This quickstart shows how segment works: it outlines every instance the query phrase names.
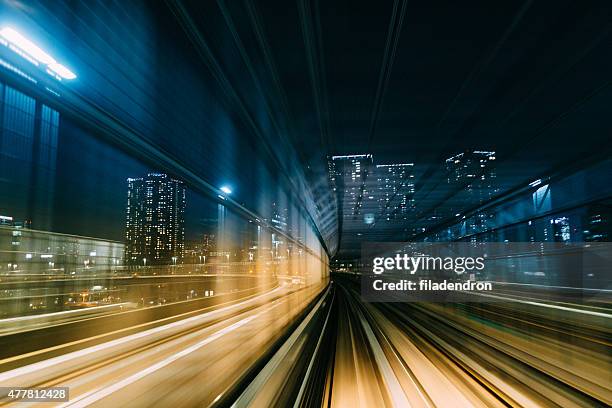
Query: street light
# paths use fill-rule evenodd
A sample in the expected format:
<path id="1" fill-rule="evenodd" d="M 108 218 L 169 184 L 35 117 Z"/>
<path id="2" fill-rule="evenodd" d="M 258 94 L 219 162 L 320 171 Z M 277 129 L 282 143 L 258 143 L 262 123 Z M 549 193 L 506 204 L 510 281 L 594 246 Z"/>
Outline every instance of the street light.
<path id="1" fill-rule="evenodd" d="M 226 200 L 227 196 L 231 194 L 232 194 L 232 190 L 229 186 L 225 185 L 219 188 L 222 194 L 218 194 L 218 197 L 223 200 Z"/>

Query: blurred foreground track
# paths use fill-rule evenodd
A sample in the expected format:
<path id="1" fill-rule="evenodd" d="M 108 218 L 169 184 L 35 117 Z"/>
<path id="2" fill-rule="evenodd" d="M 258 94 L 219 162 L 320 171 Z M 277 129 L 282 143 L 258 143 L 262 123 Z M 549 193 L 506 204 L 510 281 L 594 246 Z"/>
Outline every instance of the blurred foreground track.
<path id="1" fill-rule="evenodd" d="M 612 350 L 610 346 L 612 314 L 592 313 L 581 308 L 562 310 L 509 300 L 504 302 L 454 304 L 432 303 L 361 303 L 358 284 L 346 278 L 336 277 L 334 283 L 338 285 L 336 305 L 339 315 L 335 363 L 329 374 L 333 379 L 333 386 L 324 405 L 329 406 L 494 407 L 512 406 L 573 407 L 607 406 L 612 403 Z"/>
<path id="2" fill-rule="evenodd" d="M 62 406 L 179 406 L 210 405 L 219 400 L 248 374 L 250 369 L 274 344 L 308 307 L 321 291 L 321 286 L 293 291 L 289 288 L 283 286 L 227 306 L 145 330 L 110 341 L 0 373 L 0 386 L 37 387 L 70 386 L 70 401 Z"/>
<path id="3" fill-rule="evenodd" d="M 337 275 L 332 285 L 298 289 L 283 285 L 215 309 L 205 311 L 85 348 L 0 373 L 0 384 L 16 386 L 70 386 L 70 401 L 62 406 L 112 406 L 147 407 L 151 406 L 322 407 L 593 407 L 610 405 L 612 401 L 611 315 L 604 308 L 594 313 L 588 308 L 573 308 L 569 302 L 561 309 L 545 304 L 533 304 L 514 298 L 494 303 L 365 303 L 361 301 L 357 282 Z"/>

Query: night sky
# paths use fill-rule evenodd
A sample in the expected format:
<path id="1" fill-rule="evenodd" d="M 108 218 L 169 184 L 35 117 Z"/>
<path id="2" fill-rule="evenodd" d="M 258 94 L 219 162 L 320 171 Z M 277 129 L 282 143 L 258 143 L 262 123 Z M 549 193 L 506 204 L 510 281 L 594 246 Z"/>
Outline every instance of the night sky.
<path id="1" fill-rule="evenodd" d="M 57 180 L 53 226 L 53 231 L 103 238 L 120 241 L 124 240 L 125 215 L 127 199 L 127 178 L 143 177 L 149 172 L 154 171 L 121 151 L 90 136 L 82 130 L 73 126 L 67 121 L 63 121 L 58 153 Z M 211 233 L 211 219 L 215 219 L 217 215 L 216 204 L 187 188 L 186 205 L 186 240 L 201 238 L 202 233 Z"/>
<path id="2" fill-rule="evenodd" d="M 443 180 L 443 159 L 469 148 L 497 151 L 496 171 L 502 192 L 574 162 L 609 154 L 612 123 L 609 119 L 612 68 L 610 20 L 612 7 L 609 1 L 357 1 L 191 1 L 178 11 L 161 1 L 138 4 L 116 4 L 110 8 L 95 2 L 86 7 L 68 2 L 36 2 L 36 7 L 11 10 L 8 15 L 72 65 L 80 78 L 65 88 L 99 111 L 87 118 L 72 114 L 66 101 L 53 102 L 63 116 L 59 149 L 53 224 L 54 230 L 121 240 L 123 232 L 127 177 L 139 177 L 151 169 L 181 177 L 191 171 L 197 178 L 188 180 L 194 191 L 204 191 L 199 179 L 217 187 L 229 182 L 235 190 L 235 201 L 257 212 L 266 213 L 280 190 L 299 200 L 308 195 L 297 187 L 300 180 L 312 186 L 325 184 L 327 154 L 373 153 L 376 163 L 414 162 L 417 179 L 415 198 L 422 212 L 440 205 L 434 192 Z M 198 220 L 215 217 L 215 202 L 190 191 L 187 203 L 187 232 L 189 240 L 203 231 Z M 132 140 L 141 139 L 155 147 L 157 156 L 137 147 Z M 114 135 L 104 122 L 109 118 L 124 129 Z M 313 198 L 324 211 L 333 211 L 322 204 L 329 190 Z"/>

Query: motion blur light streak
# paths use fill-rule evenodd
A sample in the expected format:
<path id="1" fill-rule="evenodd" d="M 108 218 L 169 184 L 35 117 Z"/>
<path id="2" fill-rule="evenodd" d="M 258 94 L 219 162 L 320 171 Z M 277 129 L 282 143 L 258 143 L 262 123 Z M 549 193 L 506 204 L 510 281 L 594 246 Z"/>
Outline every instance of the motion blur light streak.
<path id="1" fill-rule="evenodd" d="M 56 63 L 56 62 L 53 58 L 13 29 L 9 27 L 6 27 L 0 30 L 0 35 L 12 43 L 16 45 L 38 61 L 48 65 Z"/>
<path id="2" fill-rule="evenodd" d="M 76 78 L 76 75 L 63 65 L 56 63 L 52 63 L 48 65 L 48 68 L 52 71 L 56 73 L 60 76 L 65 79 L 71 80 Z"/>
<path id="3" fill-rule="evenodd" d="M 52 57 L 37 46 L 14 29 L 9 27 L 5 27 L 0 30 L 0 35 L 12 44 L 29 55 L 35 60 L 37 64 L 40 63 L 47 65 L 48 69 L 62 78 L 70 80 L 75 79 L 76 75 L 66 67 L 60 64 Z"/>
<path id="4" fill-rule="evenodd" d="M 102 399 L 116 391 L 127 386 L 164 367 L 184 356 L 193 352 L 232 331 L 246 324 L 250 321 L 258 317 L 259 315 L 251 316 L 220 330 L 204 340 L 174 355 L 160 362 L 148 367 L 129 377 L 121 381 L 115 383 L 111 386 L 102 390 L 94 392 L 90 394 L 85 394 L 84 399 L 78 399 L 66 406 L 74 405 L 76 403 L 88 405 Z"/>
<path id="5" fill-rule="evenodd" d="M 0 381 L 8 381 L 17 376 L 34 373 L 40 370 L 53 367 L 60 363 L 67 362 L 72 359 L 85 357 L 95 353 L 97 354 L 104 350 L 136 340 L 148 337 L 161 332 L 183 326 L 187 326 L 195 322 L 203 320 L 210 320 L 218 315 L 240 307 L 248 301 L 243 301 L 234 305 L 219 310 L 201 314 L 151 329 L 128 336 L 119 338 L 119 339 L 86 349 L 66 355 L 43 361 L 34 365 L 23 367 L 11 372 L 0 374 Z M 267 297 L 280 289 L 275 289 L 264 295 L 260 295 L 249 300 L 251 302 L 260 298 Z"/>
<path id="6" fill-rule="evenodd" d="M 0 12 L 0 406 L 125 407 L 356 407 L 467 408 L 612 406 L 612 119 L 606 113 L 612 105 L 610 0 L 456 1 L 200 1 L 6 0 Z"/>

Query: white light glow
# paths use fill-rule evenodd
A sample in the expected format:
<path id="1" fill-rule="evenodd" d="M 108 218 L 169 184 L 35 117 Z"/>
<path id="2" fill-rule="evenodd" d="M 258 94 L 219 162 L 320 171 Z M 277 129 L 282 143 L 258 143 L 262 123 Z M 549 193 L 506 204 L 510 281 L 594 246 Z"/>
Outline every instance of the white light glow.
<path id="1" fill-rule="evenodd" d="M 36 60 L 44 64 L 52 64 L 56 63 L 55 59 L 46 53 L 41 49 L 33 43 L 19 33 L 15 30 L 9 27 L 6 27 L 0 30 L 0 35 L 13 44 L 17 46 L 27 53 Z"/>
<path id="2" fill-rule="evenodd" d="M 231 194 L 232 192 L 232 191 L 228 186 L 224 186 L 220 188 L 221 191 L 226 194 Z"/>
<path id="3" fill-rule="evenodd" d="M 370 158 L 373 156 L 370 154 L 356 154 L 352 155 L 346 155 L 332 156 L 332 160 L 343 159 L 351 159 L 366 158 Z"/>
<path id="4" fill-rule="evenodd" d="M 76 75 L 71 71 L 69 69 L 58 63 L 53 63 L 48 65 L 48 68 L 52 71 L 56 73 L 63 78 L 71 80 L 76 78 Z"/>
<path id="5" fill-rule="evenodd" d="M 5 27 L 0 30 L 0 37 L 10 49 L 22 57 L 36 65 L 41 64 L 46 65 L 47 72 L 58 79 L 66 79 L 71 80 L 77 77 L 73 72 L 63 65 L 58 63 L 56 60 L 31 41 L 15 30 L 10 27 Z"/>

